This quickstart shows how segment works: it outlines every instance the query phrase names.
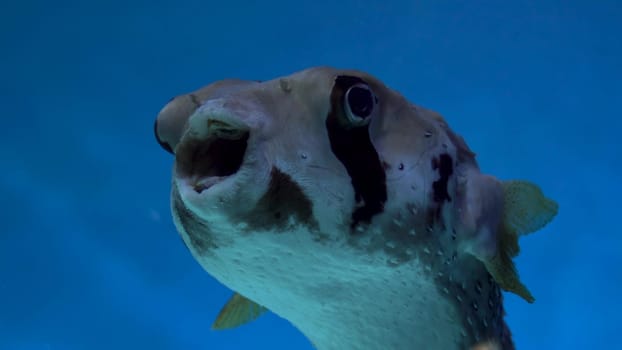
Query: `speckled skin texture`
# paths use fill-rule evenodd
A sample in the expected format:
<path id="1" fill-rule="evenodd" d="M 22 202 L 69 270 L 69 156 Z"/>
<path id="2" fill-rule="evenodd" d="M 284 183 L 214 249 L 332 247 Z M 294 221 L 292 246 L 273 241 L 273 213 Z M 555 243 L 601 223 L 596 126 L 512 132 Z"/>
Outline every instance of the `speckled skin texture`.
<path id="1" fill-rule="evenodd" d="M 173 101 L 161 112 L 156 129 L 160 142 L 174 150 L 176 157 L 172 186 L 172 212 L 179 232 L 195 258 L 215 279 L 293 323 L 319 350 L 344 349 L 467 349 L 483 341 L 494 340 L 504 349 L 514 349 L 509 331 L 504 323 L 501 291 L 479 260 L 495 253 L 502 202 L 498 180 L 480 173 L 473 154 L 438 114 L 414 105 L 364 72 L 316 68 L 266 82 L 223 81 Z M 199 172 L 195 163 L 209 161 L 196 155 L 214 138 L 210 126 L 221 122 L 249 136 L 240 167 L 232 174 L 220 177 L 214 184 L 197 192 L 197 185 L 206 175 Z M 354 128 L 334 122 L 337 132 L 331 132 L 330 118 L 342 118 L 343 93 L 334 82 L 344 76 L 363 81 L 378 99 L 368 123 Z M 363 165 L 369 152 L 375 154 L 368 162 L 377 162 L 383 177 L 359 175 L 339 155 L 334 135 L 347 139 L 355 131 L 352 144 L 345 143 L 349 156 L 359 157 L 354 151 L 361 148 Z M 376 212 L 353 225 L 353 213 L 373 200 L 360 194 L 362 190 L 353 183 L 354 176 L 381 186 L 386 196 Z M 366 152 L 357 140 L 362 137 L 368 143 Z"/>

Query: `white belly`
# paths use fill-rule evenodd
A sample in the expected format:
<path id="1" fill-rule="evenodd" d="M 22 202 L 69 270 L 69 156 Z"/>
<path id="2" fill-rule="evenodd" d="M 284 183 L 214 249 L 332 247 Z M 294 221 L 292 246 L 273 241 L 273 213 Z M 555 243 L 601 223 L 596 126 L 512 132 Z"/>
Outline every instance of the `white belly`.
<path id="1" fill-rule="evenodd" d="M 363 350 L 388 349 L 458 349 L 461 339 L 460 319 L 455 309 L 439 291 L 417 259 L 398 266 L 389 266 L 383 252 L 364 254 L 348 245 L 331 242 L 322 245 L 312 239 L 313 235 L 302 229 L 296 232 L 272 233 L 267 232 L 250 234 L 244 237 L 233 238 L 228 243 L 203 256 L 193 253 L 202 266 L 221 283 L 269 309 L 278 315 L 288 320 L 304 333 L 319 350 L 359 349 Z M 265 235 L 271 235 L 270 240 L 266 239 Z"/>

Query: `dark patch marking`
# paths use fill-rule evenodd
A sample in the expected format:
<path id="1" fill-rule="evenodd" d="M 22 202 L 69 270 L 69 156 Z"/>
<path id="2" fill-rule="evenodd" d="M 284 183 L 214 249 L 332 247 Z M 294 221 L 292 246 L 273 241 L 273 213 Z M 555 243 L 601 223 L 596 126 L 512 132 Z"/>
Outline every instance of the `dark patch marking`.
<path id="1" fill-rule="evenodd" d="M 353 211 L 352 216 L 351 228 L 355 228 L 359 222 L 369 223 L 373 216 L 383 211 L 385 203 L 387 199 L 386 176 L 383 165 L 369 137 L 368 126 L 348 127 L 344 106 L 344 96 L 349 87 L 358 83 L 366 84 L 363 80 L 357 77 L 345 76 L 340 76 L 335 79 L 335 84 L 331 93 L 331 108 L 327 117 L 326 123 L 331 149 L 335 155 L 344 165 L 350 177 L 355 193 L 355 199 L 360 206 Z"/>
<path id="2" fill-rule="evenodd" d="M 249 226 L 249 230 L 262 230 L 275 229 L 283 231 L 291 228 L 290 222 L 289 218 L 294 218 L 294 223 L 306 225 L 315 229 L 319 226 L 313 215 L 311 202 L 298 184 L 287 174 L 281 171 L 277 168 L 273 167 L 271 173 L 271 179 L 267 191 L 258 202 L 257 206 L 249 216 L 243 219 Z"/>
<path id="3" fill-rule="evenodd" d="M 182 201 L 177 190 L 174 190 L 173 195 L 173 201 L 174 209 L 184 230 L 188 237 L 192 246 L 196 250 L 199 255 L 204 255 L 211 250 L 218 248 L 218 246 L 213 239 L 213 235 L 209 226 L 207 223 L 198 217 L 185 206 Z"/>
<path id="4" fill-rule="evenodd" d="M 449 178 L 453 173 L 453 160 L 451 156 L 447 153 L 443 153 L 437 158 L 432 158 L 432 167 L 434 170 L 438 170 L 440 178 L 432 183 L 434 201 L 441 205 L 445 201 L 451 202 L 451 198 L 448 192 L 448 182 Z"/>
<path id="5" fill-rule="evenodd" d="M 451 202 L 451 198 L 448 191 L 448 184 L 450 176 L 453 174 L 453 159 L 449 154 L 443 153 L 438 157 L 432 158 L 431 163 L 432 169 L 438 171 L 440 178 L 432 183 L 433 194 L 432 192 L 433 199 L 436 204 L 429 207 L 428 210 L 428 225 L 433 226 L 437 223 L 441 222 L 442 226 L 441 229 L 444 231 L 445 227 L 441 220 L 441 213 L 444 201 Z"/>

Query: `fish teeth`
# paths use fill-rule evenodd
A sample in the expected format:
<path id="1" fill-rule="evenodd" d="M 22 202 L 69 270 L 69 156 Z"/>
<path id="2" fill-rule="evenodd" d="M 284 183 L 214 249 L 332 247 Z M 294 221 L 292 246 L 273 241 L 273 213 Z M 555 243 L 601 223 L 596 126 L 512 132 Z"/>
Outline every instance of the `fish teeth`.
<path id="1" fill-rule="evenodd" d="M 224 177 L 215 176 L 211 176 L 209 177 L 203 178 L 193 181 L 193 186 L 195 190 L 196 191 L 200 193 L 201 192 L 207 189 L 208 189 L 218 182 L 220 182 L 223 178 Z"/>

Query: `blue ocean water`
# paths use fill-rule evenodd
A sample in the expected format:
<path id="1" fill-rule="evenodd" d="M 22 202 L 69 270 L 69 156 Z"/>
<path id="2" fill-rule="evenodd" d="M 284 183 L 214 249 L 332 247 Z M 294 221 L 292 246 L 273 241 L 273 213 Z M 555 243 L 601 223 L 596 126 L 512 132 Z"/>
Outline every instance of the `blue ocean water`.
<path id="1" fill-rule="evenodd" d="M 513 295 L 506 295 L 507 315 L 518 349 L 621 348 L 622 243 L 620 227 L 622 152 L 620 141 L 622 88 L 622 7 L 618 1 L 352 1 L 125 1 L 26 0 L 0 2 L 0 349 L 48 350 L 77 349 L 313 349 L 289 323 L 271 314 L 236 330 L 213 333 L 208 327 L 231 292 L 202 271 L 178 238 L 170 218 L 168 197 L 172 157 L 161 150 L 153 138 L 153 119 L 169 98 L 222 78 L 268 79 L 318 64 L 367 70 L 414 102 L 441 112 L 477 153 L 482 170 L 503 178 L 525 178 L 537 183 L 560 204 L 560 214 L 548 228 L 523 239 L 518 265 L 522 279 L 538 299 L 531 305 Z"/>

